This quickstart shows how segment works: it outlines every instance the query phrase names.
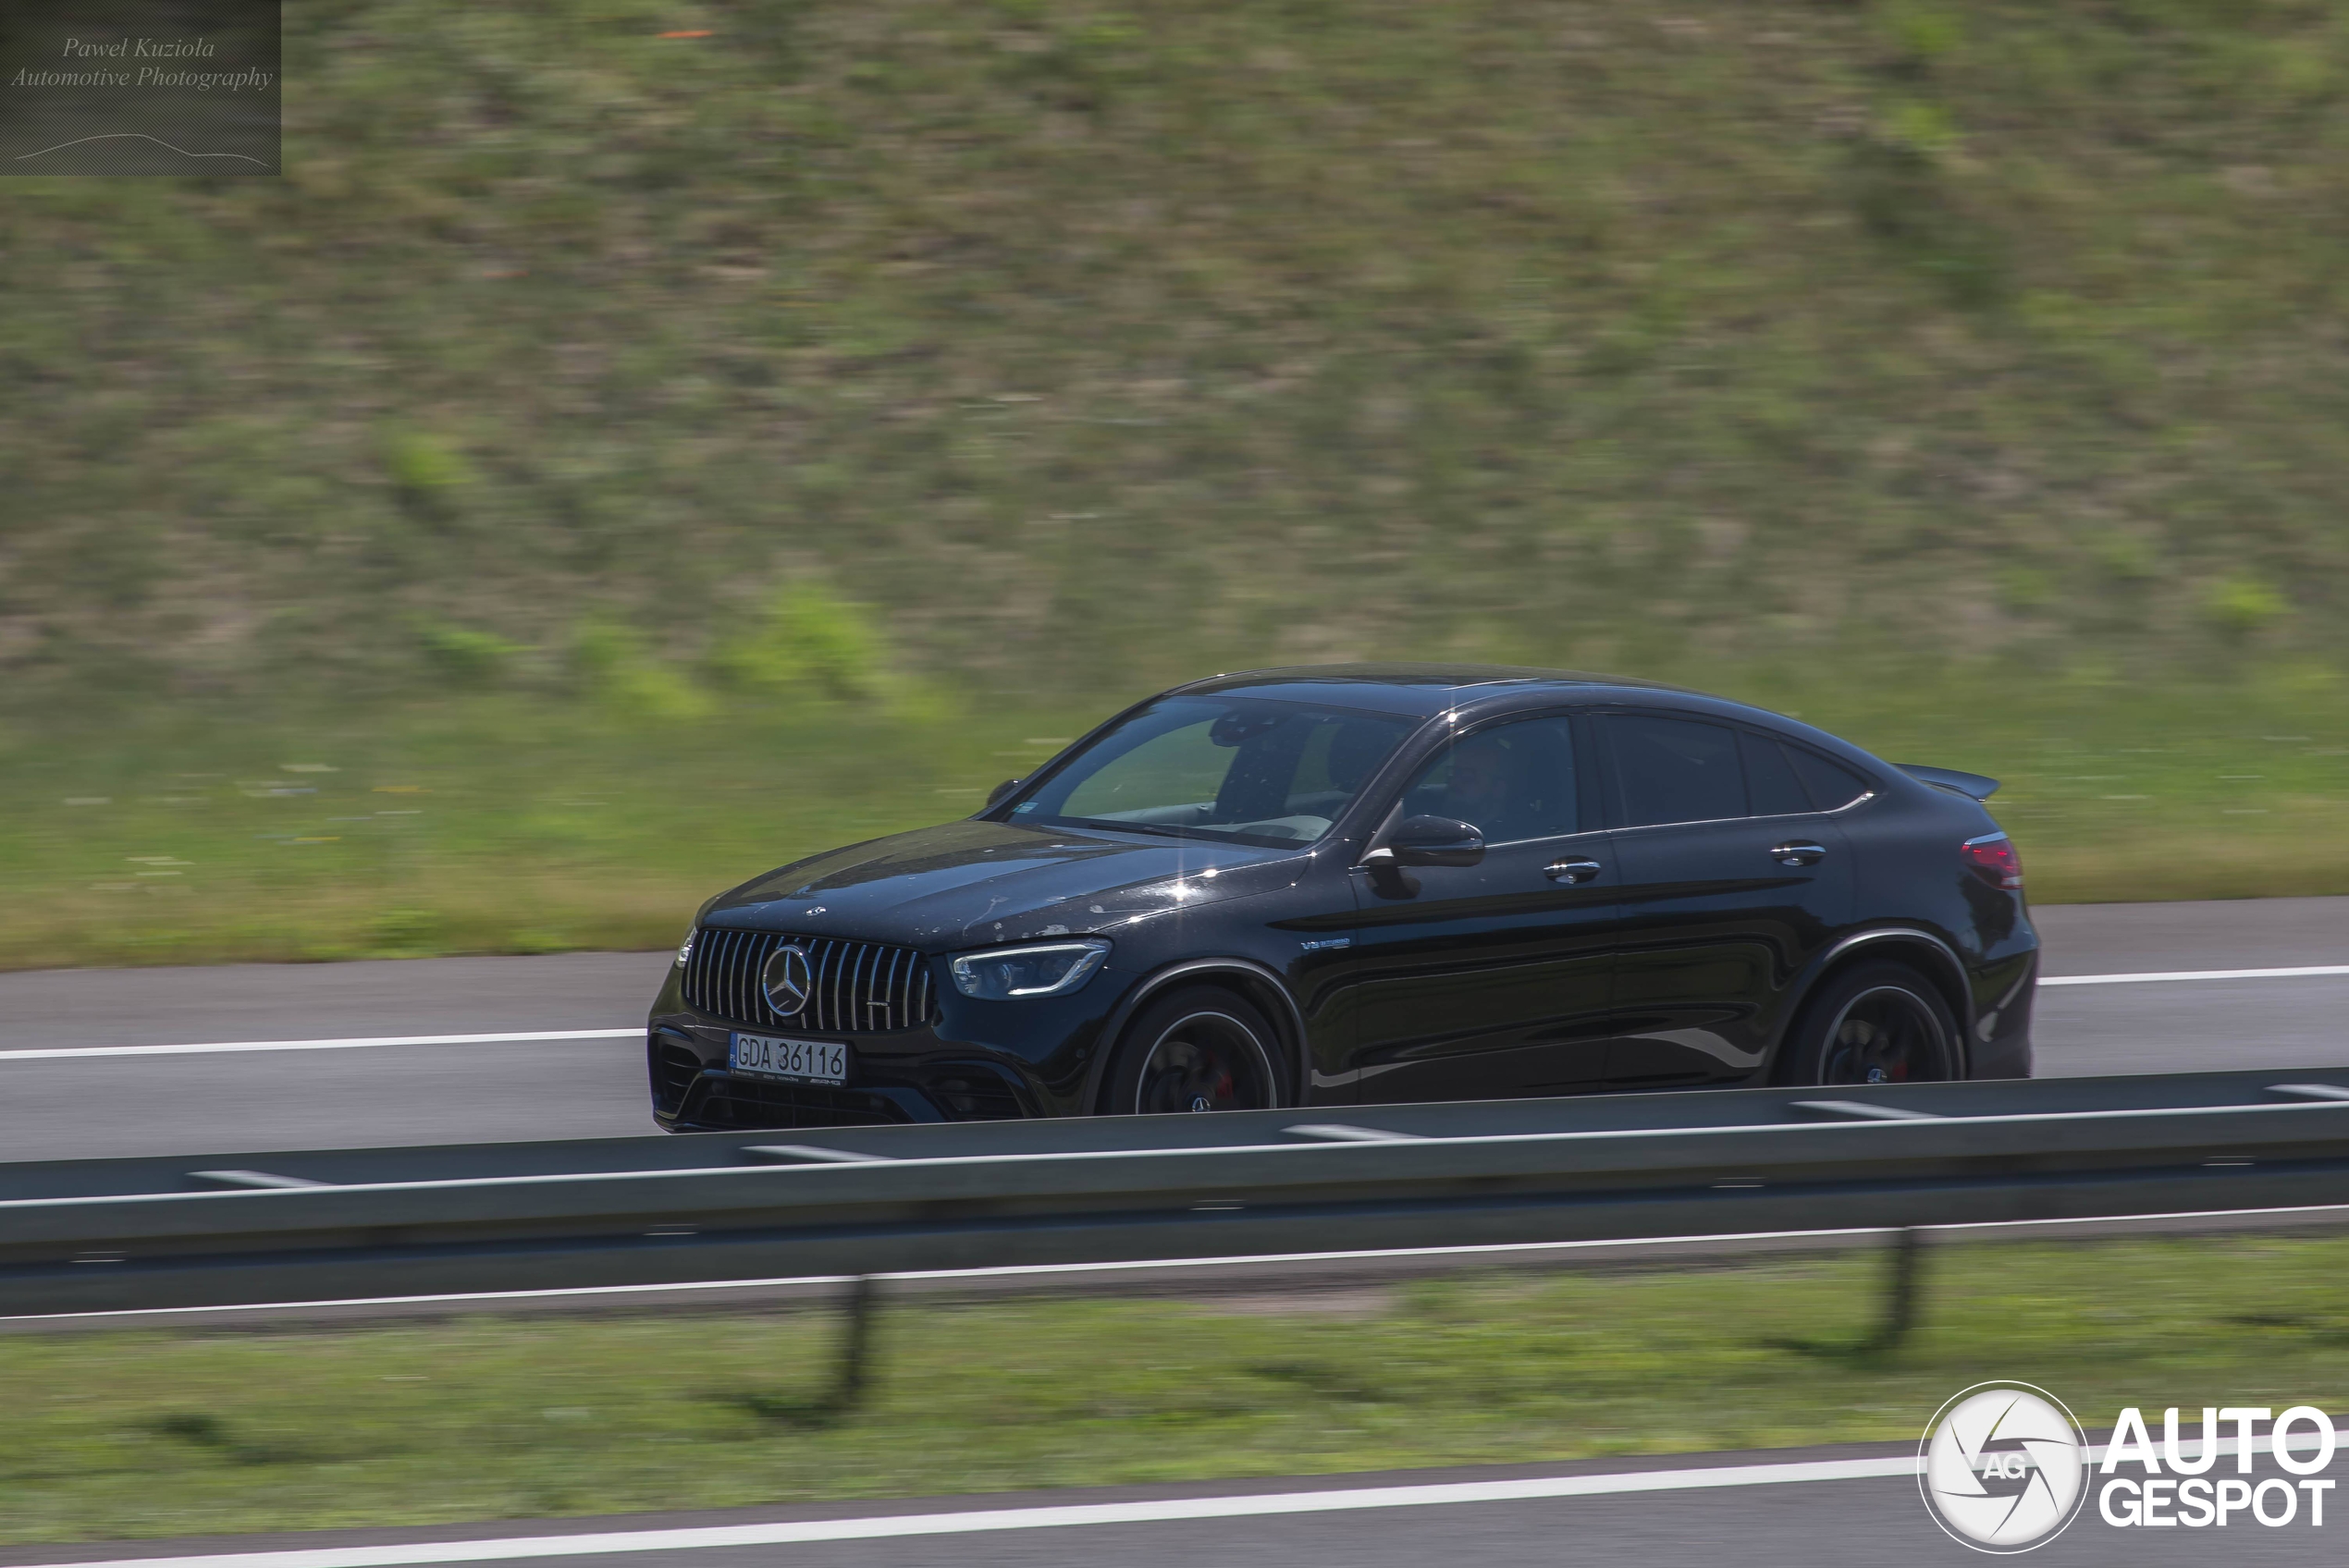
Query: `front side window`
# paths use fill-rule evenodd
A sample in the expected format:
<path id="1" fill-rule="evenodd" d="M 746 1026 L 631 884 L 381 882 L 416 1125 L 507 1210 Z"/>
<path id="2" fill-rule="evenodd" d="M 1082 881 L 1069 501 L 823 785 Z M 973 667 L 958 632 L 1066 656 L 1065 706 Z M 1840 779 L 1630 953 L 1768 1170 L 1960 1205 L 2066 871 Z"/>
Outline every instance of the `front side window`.
<path id="1" fill-rule="evenodd" d="M 1094 827 L 1224 839 L 1276 847 L 1308 844 L 1325 835 L 1355 794 L 1414 726 L 1399 717 L 1234 696 L 1200 695 L 1168 698 L 1128 717 L 1010 805 L 1009 821 L 1038 826 Z"/>
<path id="2" fill-rule="evenodd" d="M 1577 833 L 1580 827 L 1572 721 L 1565 716 L 1507 723 L 1474 732 L 1445 747 L 1423 770 L 1405 796 L 1401 815 L 1433 815 L 1464 822 L 1477 828 L 1487 843 L 1503 843 Z"/>
<path id="3" fill-rule="evenodd" d="M 1725 725 L 1642 715 L 1616 715 L 1607 717 L 1609 743 L 1627 827 L 1637 827 L 1742 817 L 1748 815 L 1748 796 L 1739 753 L 1738 732 Z"/>

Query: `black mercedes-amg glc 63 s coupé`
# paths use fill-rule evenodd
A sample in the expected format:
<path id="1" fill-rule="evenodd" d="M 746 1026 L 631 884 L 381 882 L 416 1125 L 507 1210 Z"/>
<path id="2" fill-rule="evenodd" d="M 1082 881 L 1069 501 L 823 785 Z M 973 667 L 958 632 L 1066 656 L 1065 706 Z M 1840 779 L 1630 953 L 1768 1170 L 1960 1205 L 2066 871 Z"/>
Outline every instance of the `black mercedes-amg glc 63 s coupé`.
<path id="1" fill-rule="evenodd" d="M 2014 850 L 1983 805 L 1995 781 L 1942 768 L 1889 765 L 1807 725 L 1726 700 L 1632 680 L 1482 666 L 1334 666 L 1227 675 L 1179 687 L 1118 714 L 962 821 L 868 841 L 787 865 L 716 898 L 701 911 L 648 1020 L 654 1113 L 669 1128 L 765 1128 L 1520 1096 L 1675 1086 L 1869 1083 L 2027 1076 L 2036 947 Z"/>

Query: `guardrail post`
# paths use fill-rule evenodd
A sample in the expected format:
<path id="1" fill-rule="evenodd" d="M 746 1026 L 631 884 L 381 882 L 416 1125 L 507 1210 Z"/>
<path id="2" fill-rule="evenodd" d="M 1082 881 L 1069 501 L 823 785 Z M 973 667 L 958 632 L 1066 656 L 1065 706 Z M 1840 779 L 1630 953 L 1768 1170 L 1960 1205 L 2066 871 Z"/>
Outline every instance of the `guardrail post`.
<path id="1" fill-rule="evenodd" d="M 1919 1231 L 1913 1227 L 1904 1227 L 1896 1231 L 1888 1262 L 1883 1316 L 1866 1348 L 1878 1351 L 1894 1349 L 1908 1336 L 1915 1323 L 1922 1243 Z"/>
<path id="2" fill-rule="evenodd" d="M 847 1318 L 841 1357 L 833 1390 L 823 1404 L 828 1413 L 843 1413 L 855 1407 L 864 1394 L 867 1381 L 872 1321 L 875 1314 L 875 1289 L 872 1278 L 859 1275 L 852 1281 L 846 1305 Z"/>

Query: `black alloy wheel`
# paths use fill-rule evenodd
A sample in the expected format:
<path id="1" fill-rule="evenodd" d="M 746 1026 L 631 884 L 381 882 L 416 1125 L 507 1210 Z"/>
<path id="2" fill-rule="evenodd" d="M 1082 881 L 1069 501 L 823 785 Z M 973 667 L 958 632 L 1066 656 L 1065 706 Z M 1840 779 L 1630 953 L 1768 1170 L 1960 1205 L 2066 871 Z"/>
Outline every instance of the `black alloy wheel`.
<path id="1" fill-rule="evenodd" d="M 1835 978 L 1806 1007 L 1790 1042 L 1795 1050 L 1789 1082 L 1824 1085 L 1870 1085 L 1947 1080 L 1956 1075 L 1956 1026 L 1946 1002 L 1924 978 L 1903 964 L 1877 963 L 1862 966 Z"/>
<path id="2" fill-rule="evenodd" d="M 1239 996 L 1218 987 L 1187 987 L 1149 1005 L 1128 1029 L 1105 1106 L 1112 1113 L 1183 1113 L 1271 1109 L 1281 1104 L 1273 1032 L 1260 1011 Z"/>

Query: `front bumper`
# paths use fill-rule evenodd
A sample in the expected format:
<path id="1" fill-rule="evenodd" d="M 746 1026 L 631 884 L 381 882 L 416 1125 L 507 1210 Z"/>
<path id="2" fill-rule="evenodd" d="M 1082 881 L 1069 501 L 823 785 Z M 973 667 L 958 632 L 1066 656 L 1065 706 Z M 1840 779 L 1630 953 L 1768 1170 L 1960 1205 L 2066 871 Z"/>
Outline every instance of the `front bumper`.
<path id="1" fill-rule="evenodd" d="M 954 1121 L 1012 1120 L 1050 1113 L 1034 1087 L 1002 1062 L 952 1050 L 933 1035 L 911 1053 L 903 1035 L 886 1037 L 889 1049 L 878 1052 L 854 1036 L 810 1036 L 844 1041 L 849 1047 L 848 1083 L 837 1087 L 758 1078 L 727 1072 L 729 1023 L 689 1015 L 655 1016 L 648 1034 L 648 1071 L 656 1121 L 672 1131 L 814 1127 Z"/>
<path id="2" fill-rule="evenodd" d="M 937 1015 L 920 1027 L 870 1035 L 802 1032 L 768 1025 L 743 1025 L 685 1005 L 673 976 L 648 1018 L 647 1069 L 655 1121 L 668 1130 L 742 1130 L 1016 1119 L 1081 1113 L 1085 1083 L 1106 1021 L 1124 987 L 1105 970 L 1076 996 L 1010 1002 L 977 1001 L 948 990 L 940 999 Z M 849 1048 L 846 1083 L 837 1087 L 755 1078 L 728 1072 L 729 1035 L 737 1030 L 842 1043 Z"/>

